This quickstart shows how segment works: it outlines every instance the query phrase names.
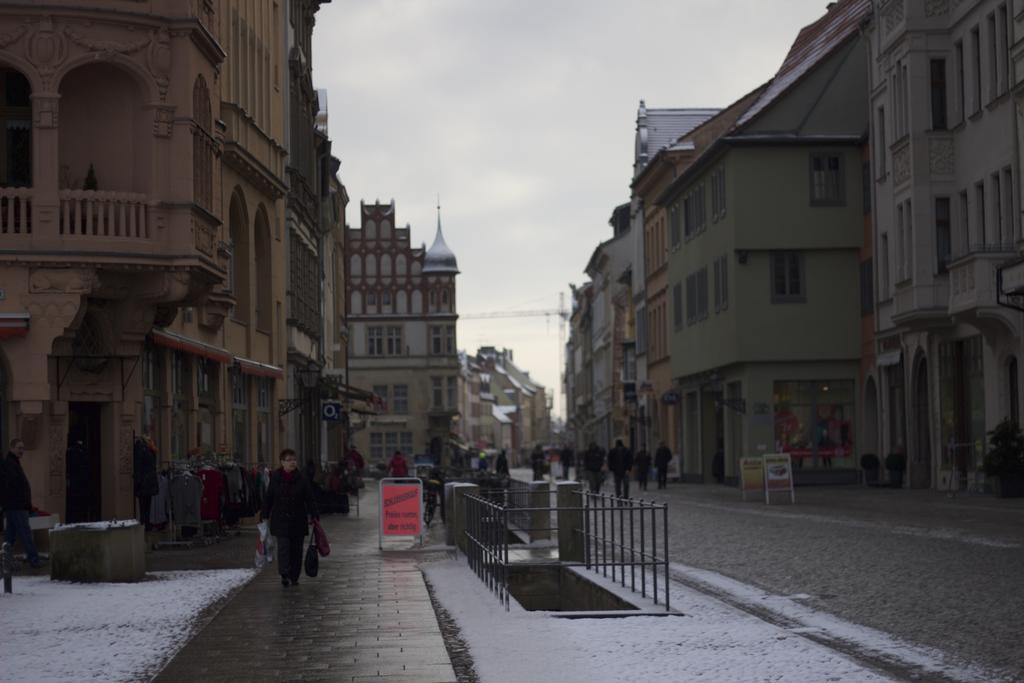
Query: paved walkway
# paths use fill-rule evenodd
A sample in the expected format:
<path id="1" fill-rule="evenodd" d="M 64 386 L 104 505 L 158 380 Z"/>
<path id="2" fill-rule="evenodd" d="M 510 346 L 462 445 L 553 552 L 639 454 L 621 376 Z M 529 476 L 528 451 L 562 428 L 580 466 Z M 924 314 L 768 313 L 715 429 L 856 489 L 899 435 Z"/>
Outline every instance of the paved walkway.
<path id="1" fill-rule="evenodd" d="M 397 683 L 454 683 L 456 679 L 418 563 L 423 554 L 393 550 L 382 552 L 377 549 L 377 492 L 369 488 L 363 493 L 361 517 L 333 515 L 322 520 L 332 546 L 332 555 L 321 559 L 318 578 L 302 577 L 298 587 L 282 588 L 275 565 L 269 566 L 225 605 L 214 618 L 173 658 L 155 681 L 283 681 L 287 680 L 382 681 Z"/>

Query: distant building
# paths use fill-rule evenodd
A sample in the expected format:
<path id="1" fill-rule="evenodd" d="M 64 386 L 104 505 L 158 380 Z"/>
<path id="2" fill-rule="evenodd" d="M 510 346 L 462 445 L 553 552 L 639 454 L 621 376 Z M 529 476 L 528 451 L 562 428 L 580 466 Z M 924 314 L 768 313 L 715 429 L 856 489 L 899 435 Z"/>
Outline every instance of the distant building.
<path id="1" fill-rule="evenodd" d="M 455 256 L 444 240 L 439 212 L 435 239 L 430 249 L 411 247 L 411 227 L 397 228 L 395 203 L 361 204 L 361 227 L 347 230 L 347 250 L 349 265 L 346 273 L 349 317 L 349 382 L 370 389 L 385 401 L 386 410 L 381 415 L 366 415 L 355 426 L 352 440 L 372 463 L 385 462 L 396 449 L 406 455 L 429 454 L 446 462 L 450 452 L 448 444 L 459 403 L 458 384 L 460 368 L 456 342 L 456 277 L 459 273 Z"/>

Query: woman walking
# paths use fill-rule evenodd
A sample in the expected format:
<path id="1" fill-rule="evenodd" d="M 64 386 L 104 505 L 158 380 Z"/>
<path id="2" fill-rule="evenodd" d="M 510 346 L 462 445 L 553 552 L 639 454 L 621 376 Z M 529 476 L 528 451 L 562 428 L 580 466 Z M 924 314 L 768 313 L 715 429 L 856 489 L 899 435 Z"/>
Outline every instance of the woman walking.
<path id="1" fill-rule="evenodd" d="M 304 551 L 304 539 L 311 521 L 319 518 L 311 484 L 298 467 L 297 455 L 293 449 L 286 449 L 281 452 L 281 467 L 272 474 L 261 512 L 261 519 L 269 519 L 271 533 L 276 539 L 278 551 L 278 565 L 282 586 L 297 585 L 301 571 Z"/>

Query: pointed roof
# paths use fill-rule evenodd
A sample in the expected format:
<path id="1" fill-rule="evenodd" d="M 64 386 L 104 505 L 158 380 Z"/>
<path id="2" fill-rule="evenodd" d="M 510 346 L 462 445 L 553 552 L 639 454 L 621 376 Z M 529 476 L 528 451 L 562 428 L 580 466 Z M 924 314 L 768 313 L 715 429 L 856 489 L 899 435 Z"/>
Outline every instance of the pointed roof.
<path id="1" fill-rule="evenodd" d="M 428 273 L 443 274 L 459 274 L 456 257 L 444 240 L 441 224 L 440 211 L 440 205 L 438 205 L 437 231 L 434 242 L 424 256 L 422 273 Z"/>

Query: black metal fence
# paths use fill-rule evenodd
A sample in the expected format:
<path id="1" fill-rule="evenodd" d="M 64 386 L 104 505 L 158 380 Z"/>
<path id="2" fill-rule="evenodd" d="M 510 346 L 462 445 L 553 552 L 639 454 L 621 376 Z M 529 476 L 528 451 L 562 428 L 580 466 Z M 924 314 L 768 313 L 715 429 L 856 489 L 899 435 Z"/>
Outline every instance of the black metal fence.
<path id="1" fill-rule="evenodd" d="M 558 539 L 561 565 L 586 568 L 670 609 L 667 505 L 634 498 L 621 498 L 604 494 L 575 491 L 572 505 L 559 505 L 554 491 L 534 490 L 526 483 L 513 480 L 507 489 L 482 491 L 475 494 L 464 494 L 466 515 L 465 524 L 466 553 L 469 565 L 508 609 L 509 605 L 509 538 L 512 530 L 543 536 L 552 532 L 568 533 L 572 539 Z"/>

